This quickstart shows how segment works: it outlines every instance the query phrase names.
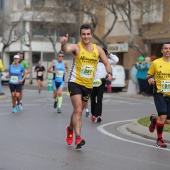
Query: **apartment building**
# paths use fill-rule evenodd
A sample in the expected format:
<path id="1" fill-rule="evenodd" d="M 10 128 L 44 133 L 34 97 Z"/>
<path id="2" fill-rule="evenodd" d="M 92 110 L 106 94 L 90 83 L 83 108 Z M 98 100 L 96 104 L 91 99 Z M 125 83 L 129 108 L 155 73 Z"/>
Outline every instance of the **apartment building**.
<path id="1" fill-rule="evenodd" d="M 65 35 L 69 31 L 69 42 L 72 43 L 76 42 L 78 38 L 76 37 L 77 35 L 79 23 L 76 15 L 68 10 L 63 10 L 63 5 L 65 8 L 79 4 L 74 2 L 78 0 L 57 0 L 59 1 L 53 0 L 0 0 L 0 6 L 1 10 L 0 14 L 3 19 L 4 26 L 2 27 L 3 31 L 3 35 L 1 34 L 2 37 L 6 39 L 6 42 L 10 37 L 10 42 L 14 40 L 15 42 L 6 48 L 3 55 L 3 60 L 6 69 L 13 60 L 13 56 L 19 51 L 23 51 L 25 60 L 32 66 L 35 66 L 39 60 L 43 60 L 46 67 L 48 67 L 49 63 L 54 59 L 56 54 L 60 49 L 59 37 Z M 0 49 L 2 49 L 3 45 L 1 41 L 0 45 Z M 66 55 L 66 59 L 70 57 Z M 10 35 L 10 31 L 13 33 Z"/>

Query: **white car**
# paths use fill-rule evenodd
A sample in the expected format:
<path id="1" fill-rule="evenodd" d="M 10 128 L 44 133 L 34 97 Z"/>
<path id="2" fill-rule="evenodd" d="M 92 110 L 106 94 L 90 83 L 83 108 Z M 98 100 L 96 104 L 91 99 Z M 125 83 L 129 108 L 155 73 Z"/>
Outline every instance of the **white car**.
<path id="1" fill-rule="evenodd" d="M 111 65 L 112 69 L 113 79 L 111 83 L 112 90 L 113 89 L 122 90 L 125 86 L 125 70 L 123 66 L 121 65 Z"/>
<path id="2" fill-rule="evenodd" d="M 9 82 L 9 78 L 6 78 L 6 76 L 9 72 L 6 70 L 5 70 L 1 72 L 1 76 L 2 74 L 1 79 L 2 85 L 4 83 L 8 83 Z"/>

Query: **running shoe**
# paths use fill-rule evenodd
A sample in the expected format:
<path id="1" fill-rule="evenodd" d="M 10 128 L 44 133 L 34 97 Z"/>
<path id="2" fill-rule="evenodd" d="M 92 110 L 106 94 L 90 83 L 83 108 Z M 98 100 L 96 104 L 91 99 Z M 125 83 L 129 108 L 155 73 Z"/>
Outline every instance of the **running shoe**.
<path id="1" fill-rule="evenodd" d="M 150 117 L 150 121 L 149 130 L 152 134 L 154 132 L 156 125 L 157 118 L 156 118 L 155 114 L 152 114 Z"/>
<path id="2" fill-rule="evenodd" d="M 166 148 L 167 146 L 165 142 L 164 143 L 163 139 L 158 139 L 156 143 L 157 146 L 159 147 Z"/>
<path id="3" fill-rule="evenodd" d="M 95 122 L 96 121 L 96 117 L 94 116 L 91 117 L 92 122 Z"/>
<path id="4" fill-rule="evenodd" d="M 96 123 L 100 123 L 102 121 L 101 116 L 98 116 L 95 121 Z"/>
<path id="5" fill-rule="evenodd" d="M 12 113 L 16 113 L 17 112 L 17 108 L 15 106 L 12 111 Z"/>
<path id="6" fill-rule="evenodd" d="M 20 103 L 18 106 L 18 110 L 20 111 L 24 110 L 23 109 Z"/>
<path id="7" fill-rule="evenodd" d="M 90 116 L 89 112 L 86 112 L 86 117 L 89 117 Z"/>
<path id="8" fill-rule="evenodd" d="M 84 144 L 85 146 L 85 140 L 83 139 L 79 136 L 78 136 L 75 141 L 76 148 L 74 149 L 80 149 Z"/>
<path id="9" fill-rule="evenodd" d="M 57 113 L 61 113 L 61 108 L 58 108 L 57 111 Z"/>
<path id="10" fill-rule="evenodd" d="M 57 105 L 58 101 L 54 101 L 54 108 L 57 108 Z"/>
<path id="11" fill-rule="evenodd" d="M 70 128 L 70 126 L 67 126 L 66 129 L 67 136 L 66 137 L 66 141 L 68 145 L 71 145 L 73 141 L 73 129 Z"/>

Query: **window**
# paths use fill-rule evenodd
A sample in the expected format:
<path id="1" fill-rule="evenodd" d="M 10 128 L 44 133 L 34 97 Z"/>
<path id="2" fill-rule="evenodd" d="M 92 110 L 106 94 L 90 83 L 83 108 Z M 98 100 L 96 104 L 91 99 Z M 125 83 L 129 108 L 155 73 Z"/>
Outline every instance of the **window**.
<path id="1" fill-rule="evenodd" d="M 68 33 L 69 33 L 69 37 L 75 37 L 77 29 L 75 24 L 69 24 L 63 23 L 63 24 L 47 23 L 42 23 L 42 24 L 38 22 L 33 22 L 32 25 L 32 31 L 33 35 L 37 35 L 46 36 L 46 35 L 50 36 L 54 36 L 59 37 L 67 34 Z"/>
<path id="2" fill-rule="evenodd" d="M 44 6 L 45 4 L 45 0 L 32 0 L 32 6 Z"/>
<path id="3" fill-rule="evenodd" d="M 32 55 L 32 61 L 33 65 L 35 65 L 39 62 L 37 61 L 40 61 L 41 57 L 41 53 L 39 52 L 33 52 Z"/>
<path id="4" fill-rule="evenodd" d="M 70 7 L 75 6 L 77 2 L 76 1 L 78 0 L 57 0 L 57 6 L 62 7 Z"/>
<path id="5" fill-rule="evenodd" d="M 149 0 L 151 1 L 145 0 L 143 5 L 145 6 L 143 8 L 145 13 L 143 17 L 143 24 L 154 23 L 158 23 L 162 22 L 162 19 L 163 15 L 162 17 L 163 13 L 162 15 L 163 11 L 163 1 L 161 0 Z"/>
<path id="6" fill-rule="evenodd" d="M 50 62 L 55 59 L 55 57 L 54 53 L 48 53 L 44 52 L 43 55 L 43 61 L 49 61 Z"/>

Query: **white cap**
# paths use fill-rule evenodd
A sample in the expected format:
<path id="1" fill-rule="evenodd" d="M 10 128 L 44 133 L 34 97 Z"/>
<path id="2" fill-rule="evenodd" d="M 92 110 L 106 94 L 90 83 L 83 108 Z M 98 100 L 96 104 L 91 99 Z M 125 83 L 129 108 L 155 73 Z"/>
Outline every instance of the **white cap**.
<path id="1" fill-rule="evenodd" d="M 16 59 L 20 59 L 19 55 L 16 55 L 12 58 Z"/>

